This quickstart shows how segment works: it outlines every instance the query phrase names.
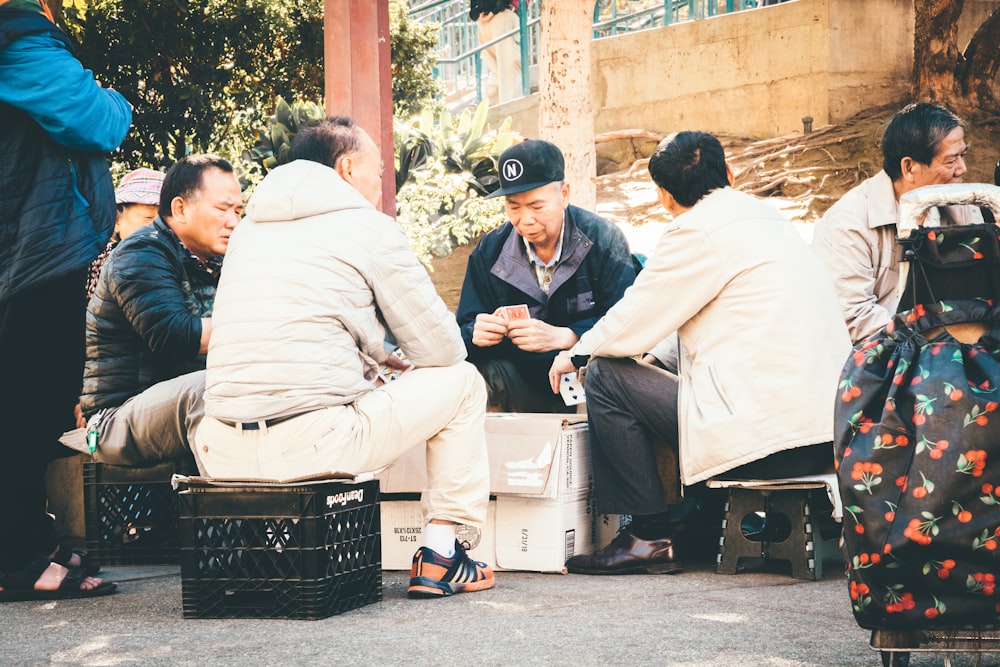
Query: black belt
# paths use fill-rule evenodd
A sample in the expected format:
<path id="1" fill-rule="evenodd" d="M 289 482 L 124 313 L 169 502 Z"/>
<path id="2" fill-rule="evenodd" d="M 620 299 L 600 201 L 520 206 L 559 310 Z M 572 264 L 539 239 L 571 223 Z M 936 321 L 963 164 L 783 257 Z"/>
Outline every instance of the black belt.
<path id="1" fill-rule="evenodd" d="M 298 416 L 303 413 L 284 416 L 270 419 L 247 422 L 234 422 L 226 420 L 217 420 L 222 423 L 241 430 L 260 430 L 260 426 L 261 422 L 268 428 Z"/>

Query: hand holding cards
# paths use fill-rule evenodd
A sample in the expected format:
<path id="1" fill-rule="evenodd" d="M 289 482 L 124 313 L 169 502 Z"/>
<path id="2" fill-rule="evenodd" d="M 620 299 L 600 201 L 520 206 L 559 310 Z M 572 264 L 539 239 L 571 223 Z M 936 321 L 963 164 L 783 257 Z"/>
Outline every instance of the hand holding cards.
<path id="1" fill-rule="evenodd" d="M 582 404 L 586 402 L 586 397 L 582 378 L 578 378 L 579 373 L 567 373 L 562 375 L 560 385 L 559 392 L 565 404 L 569 406 Z"/>
<path id="2" fill-rule="evenodd" d="M 398 360 L 398 362 L 387 360 L 387 362 L 380 365 L 378 369 L 379 382 L 375 384 L 382 384 L 390 382 L 396 379 L 403 373 L 413 367 L 408 360 L 406 355 L 401 348 L 396 348 L 390 356 L 390 359 Z"/>

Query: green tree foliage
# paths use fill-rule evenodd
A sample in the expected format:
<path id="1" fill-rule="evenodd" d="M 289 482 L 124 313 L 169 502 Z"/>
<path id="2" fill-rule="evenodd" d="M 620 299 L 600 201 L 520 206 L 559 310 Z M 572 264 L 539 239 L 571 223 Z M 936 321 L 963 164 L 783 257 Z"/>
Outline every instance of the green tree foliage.
<path id="1" fill-rule="evenodd" d="M 134 105 L 134 126 L 116 158 L 130 166 L 138 164 L 166 165 L 189 153 L 207 150 L 235 156 L 237 147 L 252 142 L 252 125 L 262 117 L 261 109 L 271 106 L 275 95 L 319 98 L 322 86 L 322 0 L 91 0 L 82 14 L 76 5 L 66 7 L 66 22 L 80 41 L 79 56 L 102 82 L 122 93 Z"/>
<path id="2" fill-rule="evenodd" d="M 254 143 L 254 129 L 264 123 L 277 98 L 321 100 L 323 89 L 323 0 L 65 0 L 64 21 L 79 44 L 78 56 L 103 84 L 121 92 L 134 106 L 134 127 L 114 159 L 130 168 L 141 165 L 167 166 L 188 153 L 212 151 L 234 159 Z M 437 93 L 431 49 L 436 45 L 436 28 L 414 24 L 406 17 L 404 0 L 391 0 L 391 43 L 394 65 L 393 90 L 398 112 L 404 114 L 434 99 Z"/>
<path id="3" fill-rule="evenodd" d="M 484 102 L 473 112 L 466 108 L 456 119 L 446 110 L 438 112 L 428 107 L 405 123 L 396 120 L 395 138 L 397 197 L 397 221 L 406 234 L 414 251 L 428 267 L 432 258 L 448 255 L 455 246 L 466 244 L 479 235 L 503 223 L 505 217 L 503 200 L 499 198 L 488 199 L 483 196 L 498 189 L 497 162 L 499 155 L 519 137 L 511 131 L 509 117 L 496 131 L 485 126 L 488 104 Z"/>

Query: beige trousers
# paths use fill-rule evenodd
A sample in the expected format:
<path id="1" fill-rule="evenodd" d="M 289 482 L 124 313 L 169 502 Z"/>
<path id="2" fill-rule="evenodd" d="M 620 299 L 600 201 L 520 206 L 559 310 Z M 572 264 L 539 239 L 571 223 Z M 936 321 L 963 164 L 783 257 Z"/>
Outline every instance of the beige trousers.
<path id="1" fill-rule="evenodd" d="M 521 56 L 518 38 L 512 37 L 481 51 L 484 64 L 494 77 L 487 83 L 486 92 L 491 105 L 522 97 L 521 80 Z M 485 43 L 505 33 L 518 28 L 519 22 L 517 13 L 512 10 L 506 10 L 495 15 L 488 22 L 477 21 L 479 44 Z"/>
<path id="2" fill-rule="evenodd" d="M 373 390 L 351 404 L 315 410 L 258 430 L 243 430 L 206 416 L 195 435 L 196 455 L 207 474 L 214 477 L 240 477 L 285 479 L 328 472 L 358 473 L 372 471 L 392 463 L 407 450 L 426 441 L 428 482 L 421 498 L 425 520 L 440 519 L 482 528 L 485 521 L 489 495 L 489 471 L 485 438 L 486 386 L 473 365 L 462 363 L 455 366 L 409 370 L 391 383 Z"/>
<path id="3" fill-rule="evenodd" d="M 185 458 L 191 451 L 191 434 L 196 430 L 204 415 L 205 370 L 199 370 L 154 384 L 142 392 L 130 398 L 120 407 L 108 409 L 101 420 L 99 427 L 98 449 L 95 453 L 96 460 L 109 464 L 127 466 L 148 466 L 165 460 Z"/>

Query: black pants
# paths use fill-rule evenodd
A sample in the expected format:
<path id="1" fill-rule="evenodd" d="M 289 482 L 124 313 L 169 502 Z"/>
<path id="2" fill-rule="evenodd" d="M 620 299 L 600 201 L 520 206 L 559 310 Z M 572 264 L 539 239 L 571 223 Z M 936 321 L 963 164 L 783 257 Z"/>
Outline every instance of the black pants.
<path id="1" fill-rule="evenodd" d="M 44 475 L 48 463 L 65 452 L 57 440 L 62 433 L 73 426 L 73 410 L 81 388 L 85 341 L 85 270 L 79 270 L 17 295 L 0 306 L 0 478 L 0 571 L 19 570 L 35 558 L 51 553 L 56 546 L 53 522 L 46 512 Z"/>
<path id="2" fill-rule="evenodd" d="M 586 376 L 586 387 L 590 440 L 597 507 L 600 513 L 649 515 L 666 511 L 669 507 L 656 461 L 655 446 L 660 442 L 677 451 L 679 441 L 677 413 L 678 377 L 672 373 L 627 359 L 595 358 L 590 361 Z M 737 478 L 759 478 L 770 479 L 833 472 L 833 443 L 822 443 L 780 452 L 729 471 L 725 476 Z M 675 481 L 678 477 L 680 471 L 674 470 Z"/>
<path id="3" fill-rule="evenodd" d="M 547 360 L 543 363 L 532 365 L 519 365 L 508 359 L 493 358 L 476 360 L 473 362 L 486 382 L 488 391 L 488 402 L 490 411 L 541 413 L 576 413 L 576 406 L 567 406 L 560 395 L 552 393 L 549 383 L 548 372 L 551 362 Z"/>

